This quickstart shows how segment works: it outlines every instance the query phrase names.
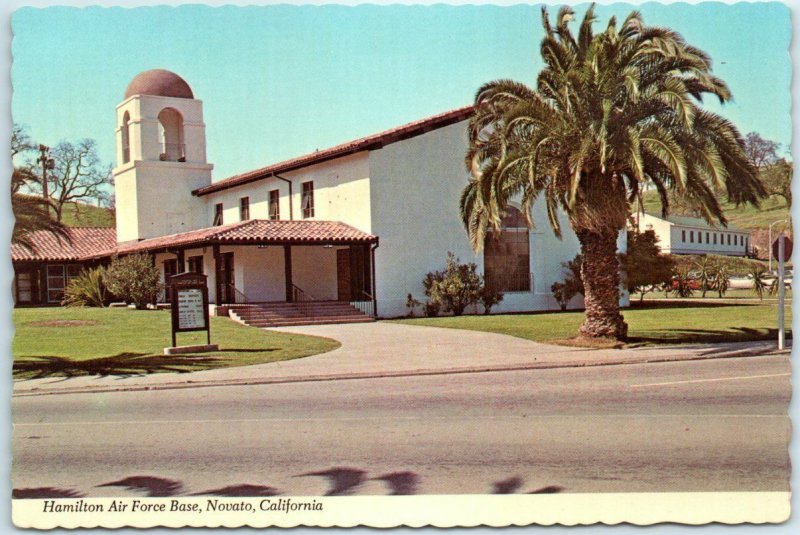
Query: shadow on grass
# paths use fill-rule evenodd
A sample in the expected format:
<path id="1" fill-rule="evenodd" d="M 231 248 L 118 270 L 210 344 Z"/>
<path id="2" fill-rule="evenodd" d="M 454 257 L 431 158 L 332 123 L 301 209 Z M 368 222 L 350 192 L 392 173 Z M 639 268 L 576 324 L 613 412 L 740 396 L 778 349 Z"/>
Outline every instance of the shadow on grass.
<path id="1" fill-rule="evenodd" d="M 682 344 L 691 343 L 706 344 L 736 342 L 745 342 L 775 340 L 778 335 L 778 330 L 774 328 L 731 327 L 725 331 L 696 329 L 669 329 L 644 331 L 642 335 L 628 336 L 627 344 L 662 344 L 678 343 Z M 787 339 L 791 339 L 791 331 L 787 330 L 786 335 Z"/>
<path id="2" fill-rule="evenodd" d="M 140 353 L 121 353 L 116 355 L 83 360 L 73 360 L 69 358 L 57 356 L 33 356 L 15 360 L 13 367 L 14 377 L 18 379 L 35 379 L 51 377 L 105 376 L 116 375 L 123 376 L 142 375 L 163 372 L 172 372 L 185 373 L 193 371 L 207 370 L 227 366 L 226 359 L 207 355 L 177 355 L 165 356 Z M 238 352 L 243 350 L 229 350 Z"/>
<path id="3" fill-rule="evenodd" d="M 725 301 L 719 302 L 703 301 L 688 299 L 676 299 L 670 301 L 664 300 L 654 300 L 641 302 L 637 301 L 631 301 L 630 307 L 626 310 L 656 309 L 675 308 L 714 308 L 737 307 L 757 306 L 771 303 L 753 302 L 735 302 Z"/>

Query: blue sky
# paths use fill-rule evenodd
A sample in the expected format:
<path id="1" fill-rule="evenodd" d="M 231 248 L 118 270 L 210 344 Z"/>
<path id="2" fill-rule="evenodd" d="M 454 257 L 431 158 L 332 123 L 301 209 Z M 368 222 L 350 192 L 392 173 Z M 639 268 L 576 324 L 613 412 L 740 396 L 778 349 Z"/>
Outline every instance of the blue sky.
<path id="1" fill-rule="evenodd" d="M 101 158 L 110 163 L 114 160 L 114 111 L 129 81 L 140 71 L 164 67 L 184 77 L 204 104 L 209 161 L 215 164 L 215 180 L 470 103 L 476 89 L 485 81 L 509 77 L 532 85 L 542 64 L 537 51 L 542 34 L 538 6 L 314 6 L 210 7 L 190 5 L 176 7 L 108 8 L 22 8 L 13 15 L 12 110 L 14 121 L 26 125 L 34 140 L 48 144 L 88 137 L 97 139 Z M 598 5 L 598 31 L 612 14 L 623 19 L 633 8 L 641 10 L 648 24 L 671 26 L 715 59 L 715 70 L 731 87 L 735 101 L 723 108 L 708 100 L 709 107 L 733 120 L 743 132 L 756 131 L 781 143 L 786 151 L 791 140 L 790 96 L 791 64 L 788 51 L 792 31 L 788 8 L 778 3 L 741 3 L 730 5 L 709 2 L 698 4 Z M 574 7 L 581 17 L 585 4 Z"/>

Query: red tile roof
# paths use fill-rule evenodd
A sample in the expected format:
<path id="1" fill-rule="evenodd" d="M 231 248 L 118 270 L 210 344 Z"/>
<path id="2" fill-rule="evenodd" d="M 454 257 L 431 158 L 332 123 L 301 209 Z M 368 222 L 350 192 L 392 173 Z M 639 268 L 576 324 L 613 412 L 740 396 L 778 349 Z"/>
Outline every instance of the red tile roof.
<path id="1" fill-rule="evenodd" d="M 341 222 L 304 220 L 300 221 L 282 221 L 251 220 L 212 227 L 138 241 L 125 242 L 117 244 L 115 228 L 74 228 L 68 229 L 73 243 L 61 242 L 51 233 L 37 232 L 32 237 L 36 247 L 35 252 L 18 245 L 12 245 L 12 262 L 35 261 L 76 261 L 102 258 L 118 254 L 126 254 L 170 248 L 219 244 L 296 244 L 300 243 L 325 244 L 376 243 L 378 238 Z"/>
<path id="2" fill-rule="evenodd" d="M 420 135 L 429 131 L 450 125 L 466 119 L 472 115 L 474 107 L 469 105 L 368 136 L 268 166 L 224 179 L 193 191 L 194 195 L 200 196 L 245 184 L 270 177 L 277 173 L 287 172 L 362 151 L 376 149 L 401 140 Z"/>
<path id="3" fill-rule="evenodd" d="M 114 228 L 76 227 L 66 229 L 71 241 L 61 239 L 52 233 L 44 231 L 37 231 L 30 234 L 29 238 L 36 248 L 32 250 L 17 244 L 12 244 L 11 249 L 12 261 L 18 262 L 29 261 L 75 261 L 84 259 L 101 251 L 109 250 L 116 246 L 116 233 Z"/>
<path id="4" fill-rule="evenodd" d="M 221 244 L 288 244 L 307 243 L 311 244 L 348 243 L 376 243 L 378 238 L 341 222 L 304 220 L 300 221 L 284 221 L 250 220 L 226 225 L 212 227 L 138 241 L 120 243 L 113 252 L 99 252 L 95 257 L 108 256 L 114 253 L 125 254 L 170 248 L 196 246 L 203 246 L 216 243 Z"/>

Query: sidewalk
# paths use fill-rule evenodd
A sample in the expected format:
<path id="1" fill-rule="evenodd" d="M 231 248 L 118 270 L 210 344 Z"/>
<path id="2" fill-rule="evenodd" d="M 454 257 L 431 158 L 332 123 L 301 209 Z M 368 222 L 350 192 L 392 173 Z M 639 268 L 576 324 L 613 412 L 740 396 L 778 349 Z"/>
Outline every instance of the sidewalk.
<path id="1" fill-rule="evenodd" d="M 613 350 L 595 350 L 542 344 L 504 335 L 471 331 L 407 325 L 391 322 L 356 324 L 300 326 L 277 329 L 282 331 L 333 338 L 341 342 L 341 347 L 328 353 L 288 361 L 241 367 L 233 367 L 189 373 L 163 373 L 140 376 L 54 378 L 14 381 L 14 396 L 100 392 L 157 390 L 235 385 L 249 385 L 428 375 L 629 364 L 784 354 L 789 355 L 790 349 L 778 352 L 774 341 L 707 345 L 690 345 Z"/>

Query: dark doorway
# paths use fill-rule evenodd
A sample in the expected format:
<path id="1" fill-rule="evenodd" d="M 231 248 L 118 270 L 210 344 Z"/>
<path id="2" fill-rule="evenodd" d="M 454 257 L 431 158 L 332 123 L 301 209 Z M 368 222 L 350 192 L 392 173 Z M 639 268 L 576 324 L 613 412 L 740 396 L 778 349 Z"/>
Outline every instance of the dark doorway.
<path id="1" fill-rule="evenodd" d="M 351 257 L 349 249 L 344 249 L 340 250 L 337 250 L 337 297 L 338 301 L 350 301 L 352 296 Z"/>
<path id="2" fill-rule="evenodd" d="M 370 256 L 367 248 L 359 246 L 351 246 L 350 248 L 337 250 L 337 292 L 339 301 L 367 301 L 371 287 L 371 279 Z"/>
<path id="3" fill-rule="evenodd" d="M 165 295 L 166 302 L 171 303 L 172 301 L 172 290 L 170 284 L 170 278 L 178 273 L 177 263 L 177 259 L 171 259 L 163 261 L 164 271 Z"/>
<path id="4" fill-rule="evenodd" d="M 220 297 L 220 304 L 225 303 L 235 303 L 234 252 L 228 252 L 220 254 L 220 261 L 217 267 L 217 272 L 216 277 L 218 289 L 218 294 Z"/>

